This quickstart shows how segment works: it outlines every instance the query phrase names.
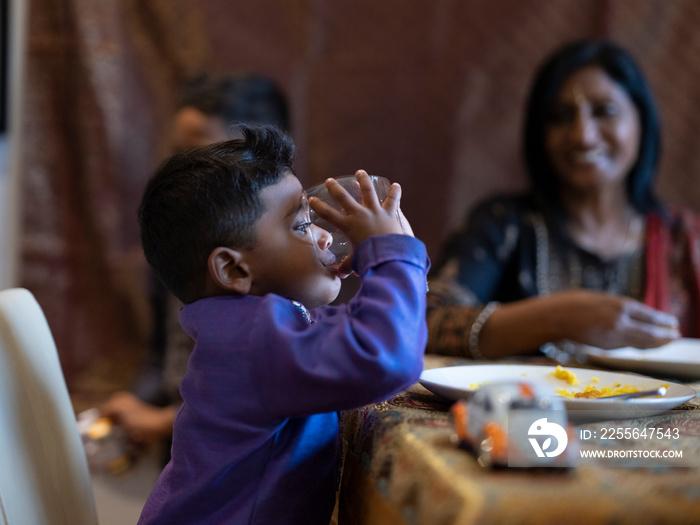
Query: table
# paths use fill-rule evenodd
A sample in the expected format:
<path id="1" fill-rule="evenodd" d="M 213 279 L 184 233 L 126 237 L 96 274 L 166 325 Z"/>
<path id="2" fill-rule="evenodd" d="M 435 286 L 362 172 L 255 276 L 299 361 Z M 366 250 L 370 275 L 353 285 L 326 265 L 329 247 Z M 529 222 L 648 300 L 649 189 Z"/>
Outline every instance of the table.
<path id="1" fill-rule="evenodd" d="M 385 402 L 343 414 L 343 432 L 345 449 L 339 508 L 339 525 L 457 525 L 498 523 L 517 524 L 585 524 L 608 523 L 623 524 L 700 523 L 700 467 L 577 467 L 568 471 L 511 469 L 491 470 L 479 466 L 472 455 L 454 445 L 451 439 L 453 427 L 448 410 L 450 403 L 417 384 Z M 681 427 L 684 457 L 700 458 L 700 399 L 696 397 L 668 414 L 656 416 Z M 439 356 L 426 355 L 425 368 L 482 363 Z"/>

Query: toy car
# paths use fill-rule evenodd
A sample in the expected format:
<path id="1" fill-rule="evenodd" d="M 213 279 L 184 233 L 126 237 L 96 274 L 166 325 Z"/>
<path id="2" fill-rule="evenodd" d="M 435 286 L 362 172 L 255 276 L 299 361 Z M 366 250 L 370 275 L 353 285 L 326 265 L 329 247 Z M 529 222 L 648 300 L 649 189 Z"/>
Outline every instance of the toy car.
<path id="1" fill-rule="evenodd" d="M 534 384 L 516 381 L 482 384 L 470 399 L 458 401 L 451 407 L 456 433 L 454 438 L 457 444 L 472 451 L 481 466 L 520 467 L 559 467 L 568 468 L 575 465 L 578 452 L 578 441 L 568 420 L 565 406 L 562 399 L 540 392 Z"/>

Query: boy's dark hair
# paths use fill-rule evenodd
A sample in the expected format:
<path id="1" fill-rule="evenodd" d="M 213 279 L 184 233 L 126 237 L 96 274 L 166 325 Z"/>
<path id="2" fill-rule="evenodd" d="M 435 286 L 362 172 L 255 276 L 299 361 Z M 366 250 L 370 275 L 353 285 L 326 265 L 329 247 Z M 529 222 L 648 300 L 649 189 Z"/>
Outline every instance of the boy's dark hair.
<path id="1" fill-rule="evenodd" d="M 256 243 L 254 225 L 265 210 L 260 199 L 261 190 L 280 181 L 285 173 L 291 172 L 295 149 L 292 139 L 276 126 L 239 125 L 243 138 L 223 142 L 173 155 L 162 163 L 146 185 L 138 211 L 138 218 L 143 249 L 147 261 L 164 285 L 185 304 L 202 298 L 209 255 L 214 248 L 221 246 L 250 250 Z"/>

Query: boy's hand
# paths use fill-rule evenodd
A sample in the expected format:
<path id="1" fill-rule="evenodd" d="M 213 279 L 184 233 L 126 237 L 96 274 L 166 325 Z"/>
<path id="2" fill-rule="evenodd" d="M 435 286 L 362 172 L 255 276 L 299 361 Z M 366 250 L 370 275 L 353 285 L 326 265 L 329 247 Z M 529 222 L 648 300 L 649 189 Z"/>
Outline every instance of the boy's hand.
<path id="1" fill-rule="evenodd" d="M 344 279 L 353 274 L 352 263 L 352 253 L 344 258 L 338 268 L 338 274 L 341 279 Z M 397 213 L 400 224 L 402 228 L 403 234 L 415 237 L 413 230 L 400 207 L 399 206 Z"/>
<path id="2" fill-rule="evenodd" d="M 400 210 L 401 187 L 396 182 L 392 185 L 383 203 L 380 204 L 370 177 L 364 170 L 359 170 L 355 174 L 361 190 L 362 198 L 362 203 L 358 203 L 348 192 L 333 179 L 327 179 L 325 183 L 330 195 L 344 210 L 345 214 L 333 208 L 327 204 L 313 197 L 309 198 L 309 205 L 317 215 L 340 229 L 350 241 L 354 250 L 359 243 L 367 238 L 375 235 L 394 234 L 413 234 L 410 226 Z"/>

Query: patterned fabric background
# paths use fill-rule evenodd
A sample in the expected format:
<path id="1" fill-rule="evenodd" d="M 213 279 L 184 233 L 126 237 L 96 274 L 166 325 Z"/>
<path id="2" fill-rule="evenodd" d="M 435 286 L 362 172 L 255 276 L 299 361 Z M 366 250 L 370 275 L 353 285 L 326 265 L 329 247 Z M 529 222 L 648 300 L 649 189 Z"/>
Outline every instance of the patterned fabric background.
<path id="1" fill-rule="evenodd" d="M 32 290 L 44 309 L 55 336 L 71 392 L 96 398 L 129 384 L 146 346 L 150 322 L 135 214 L 143 182 L 168 149 L 168 131 L 181 81 L 193 72 L 251 70 L 267 74 L 279 83 L 290 100 L 293 134 L 300 149 L 297 172 L 305 185 L 361 168 L 403 183 L 403 207 L 416 232 L 436 258 L 442 241 L 474 202 L 494 191 L 524 187 L 519 140 L 524 99 L 534 67 L 557 45 L 578 37 L 608 37 L 629 48 L 642 64 L 656 92 L 665 127 L 664 153 L 659 179 L 660 192 L 669 201 L 700 209 L 700 155 L 695 130 L 700 114 L 700 30 L 700 4 L 695 0 L 436 0 L 361 0 L 330 2 L 319 0 L 31 0 L 23 128 L 23 210 L 22 285 Z"/>

